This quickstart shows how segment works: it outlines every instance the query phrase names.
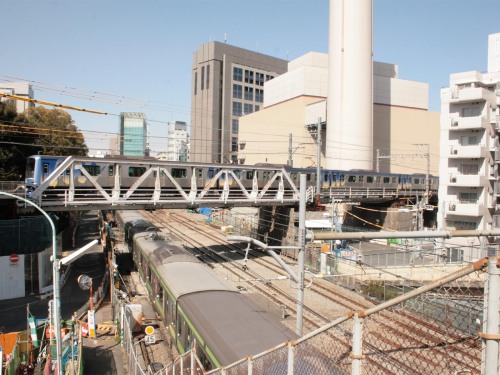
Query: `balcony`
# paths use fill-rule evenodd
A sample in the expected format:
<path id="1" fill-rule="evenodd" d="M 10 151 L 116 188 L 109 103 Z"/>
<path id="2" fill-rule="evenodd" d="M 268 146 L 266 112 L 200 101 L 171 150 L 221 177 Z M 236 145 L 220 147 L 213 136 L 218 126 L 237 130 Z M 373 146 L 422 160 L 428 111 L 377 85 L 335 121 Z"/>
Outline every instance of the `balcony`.
<path id="1" fill-rule="evenodd" d="M 485 129 L 489 128 L 490 124 L 485 116 L 476 116 L 472 117 L 460 117 L 450 118 L 450 124 L 449 131 L 457 131 L 475 129 L 481 129 L 479 128 Z"/>
<path id="2" fill-rule="evenodd" d="M 487 184 L 489 180 L 486 176 L 482 175 L 469 175 L 455 174 L 451 174 L 449 181 L 449 185 L 453 186 L 474 187 L 482 187 Z"/>
<path id="3" fill-rule="evenodd" d="M 484 215 L 487 213 L 487 209 L 485 205 L 481 203 L 476 203 L 462 202 L 450 202 L 447 207 L 446 215 L 460 216 L 479 217 Z"/>
<path id="4" fill-rule="evenodd" d="M 457 144 L 455 144 L 450 146 L 449 158 L 484 158 L 488 156 L 488 151 L 484 145 L 470 145 L 464 146 Z"/>
<path id="5" fill-rule="evenodd" d="M 471 87 L 469 88 L 455 89 L 451 90 L 451 97 L 450 102 L 455 104 L 460 103 L 465 103 L 481 101 L 496 101 L 496 97 L 495 93 L 487 89 L 482 88 L 478 87 Z"/>

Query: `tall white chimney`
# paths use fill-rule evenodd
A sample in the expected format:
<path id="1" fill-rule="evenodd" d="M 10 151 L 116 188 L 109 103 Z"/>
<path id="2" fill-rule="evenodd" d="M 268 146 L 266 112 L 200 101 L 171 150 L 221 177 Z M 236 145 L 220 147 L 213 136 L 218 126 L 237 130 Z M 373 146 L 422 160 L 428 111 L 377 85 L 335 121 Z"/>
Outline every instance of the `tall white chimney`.
<path id="1" fill-rule="evenodd" d="M 373 170 L 373 97 L 372 30 L 372 0 L 330 0 L 329 51 L 329 72 L 327 114 L 326 147 L 326 168 L 347 170 L 354 169 Z"/>

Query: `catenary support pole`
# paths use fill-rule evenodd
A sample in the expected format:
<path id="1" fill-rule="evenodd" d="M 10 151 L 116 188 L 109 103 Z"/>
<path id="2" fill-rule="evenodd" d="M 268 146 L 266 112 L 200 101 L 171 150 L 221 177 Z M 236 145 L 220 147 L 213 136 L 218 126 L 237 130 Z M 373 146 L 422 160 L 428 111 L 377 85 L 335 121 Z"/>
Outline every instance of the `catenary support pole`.
<path id="1" fill-rule="evenodd" d="M 299 213 L 299 223 L 298 244 L 299 248 L 298 259 L 298 269 L 299 283 L 297 291 L 297 312 L 296 333 L 300 336 L 302 336 L 303 324 L 303 312 L 304 290 L 304 273 L 305 253 L 306 229 L 305 225 L 306 213 L 306 174 L 300 174 L 300 190 Z"/>
<path id="2" fill-rule="evenodd" d="M 362 351 L 362 335 L 363 321 L 364 319 L 359 317 L 357 312 L 353 317 L 354 324 L 353 325 L 352 350 L 351 354 L 352 360 L 352 375 L 361 375 L 361 370 L 362 360 L 364 357 Z"/>

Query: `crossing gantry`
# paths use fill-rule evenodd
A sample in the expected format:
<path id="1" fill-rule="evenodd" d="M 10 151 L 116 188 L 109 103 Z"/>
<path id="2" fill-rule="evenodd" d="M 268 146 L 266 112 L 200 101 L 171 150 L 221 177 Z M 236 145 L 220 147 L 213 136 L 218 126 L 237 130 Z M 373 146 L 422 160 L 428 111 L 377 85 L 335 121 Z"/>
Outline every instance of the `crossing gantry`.
<path id="1" fill-rule="evenodd" d="M 46 210 L 53 211 L 108 209 L 139 209 L 260 206 L 275 205 L 294 206 L 299 204 L 299 192 L 286 170 L 282 167 L 231 165 L 174 162 L 142 159 L 102 159 L 71 156 L 60 160 L 52 166 L 36 165 L 32 186 L 27 182 L 27 196 Z"/>

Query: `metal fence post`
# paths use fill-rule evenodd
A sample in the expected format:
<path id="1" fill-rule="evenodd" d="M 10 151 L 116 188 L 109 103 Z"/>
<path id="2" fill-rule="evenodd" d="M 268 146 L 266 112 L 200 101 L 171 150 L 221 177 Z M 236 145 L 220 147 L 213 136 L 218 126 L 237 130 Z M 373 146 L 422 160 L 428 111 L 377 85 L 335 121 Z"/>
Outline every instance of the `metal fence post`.
<path id="1" fill-rule="evenodd" d="M 365 357 L 362 353 L 362 338 L 363 318 L 359 317 L 358 313 L 354 313 L 353 320 L 354 323 L 353 328 L 352 347 L 351 358 L 353 359 L 352 366 L 352 375 L 361 375 L 361 371 L 362 359 Z"/>
<path id="2" fill-rule="evenodd" d="M 488 295 L 485 297 L 487 305 L 486 328 L 486 332 L 479 334 L 482 339 L 486 341 L 485 370 L 484 375 L 497 375 L 499 368 L 499 346 L 500 334 L 499 330 L 500 318 L 500 275 L 499 258 L 493 256 L 488 259 Z"/>

